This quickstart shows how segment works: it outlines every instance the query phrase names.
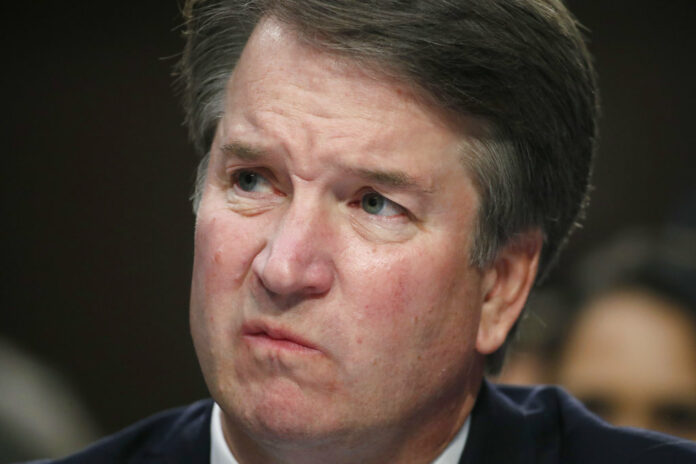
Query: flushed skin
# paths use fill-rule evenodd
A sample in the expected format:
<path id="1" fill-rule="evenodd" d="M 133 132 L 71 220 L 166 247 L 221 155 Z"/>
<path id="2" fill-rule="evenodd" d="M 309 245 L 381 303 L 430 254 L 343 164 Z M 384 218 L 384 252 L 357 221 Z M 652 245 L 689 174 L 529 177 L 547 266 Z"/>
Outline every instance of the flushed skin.
<path id="1" fill-rule="evenodd" d="M 538 232 L 503 250 L 495 264 L 484 270 L 471 267 L 469 256 L 479 198 L 460 158 L 466 155 L 467 130 L 455 129 L 443 115 L 418 101 L 407 86 L 363 73 L 357 65 L 299 43 L 290 30 L 270 18 L 257 25 L 227 86 L 224 112 L 212 145 L 205 188 L 197 217 L 191 307 L 191 325 L 195 346 L 209 390 L 225 412 L 224 430 L 233 453 L 254 462 L 271 461 L 374 462 L 427 462 L 442 450 L 470 413 L 482 375 L 484 355 L 498 349 L 518 314 L 535 274 L 541 240 Z"/>

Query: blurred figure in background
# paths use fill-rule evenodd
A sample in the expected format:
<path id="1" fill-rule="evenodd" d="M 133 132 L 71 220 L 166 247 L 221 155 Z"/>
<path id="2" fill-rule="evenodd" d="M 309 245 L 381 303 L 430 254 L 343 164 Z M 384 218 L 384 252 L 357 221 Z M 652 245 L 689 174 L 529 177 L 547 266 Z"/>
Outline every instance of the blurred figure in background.
<path id="1" fill-rule="evenodd" d="M 696 251 L 694 229 L 683 224 L 658 231 L 634 231 L 623 234 L 590 256 L 579 266 L 572 292 L 545 290 L 530 302 L 531 315 L 522 325 L 517 349 L 498 381 L 504 383 L 557 383 L 567 388 L 593 411 L 613 424 L 653 429 L 696 441 Z"/>
<path id="2" fill-rule="evenodd" d="M 76 451 L 99 437 L 101 433 L 81 401 L 58 374 L 6 340 L 0 338 L 0 463 L 12 462 L 50 456 L 57 457 Z"/>
<path id="3" fill-rule="evenodd" d="M 560 350 L 556 380 L 576 395 L 592 410 L 615 424 L 653 429 L 696 440 L 696 250 L 694 233 L 685 228 L 669 228 L 657 237 L 646 234 L 624 238 L 589 258 L 581 269 L 585 298 Z"/>

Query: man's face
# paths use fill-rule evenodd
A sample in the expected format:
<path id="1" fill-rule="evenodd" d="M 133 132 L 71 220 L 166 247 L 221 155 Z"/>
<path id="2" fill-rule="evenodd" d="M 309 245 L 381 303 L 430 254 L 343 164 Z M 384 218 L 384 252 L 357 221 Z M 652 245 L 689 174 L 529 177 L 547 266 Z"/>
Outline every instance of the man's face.
<path id="1" fill-rule="evenodd" d="M 482 275 L 468 263 L 479 199 L 461 159 L 462 134 L 455 132 L 437 112 L 417 102 L 408 88 L 388 79 L 371 77 L 356 64 L 340 60 L 298 42 L 293 34 L 269 19 L 257 26 L 227 87 L 224 113 L 213 142 L 207 179 L 197 218 L 191 304 L 191 323 L 194 342 L 208 387 L 226 414 L 227 430 L 238 428 L 273 440 L 348 437 L 388 429 L 396 437 L 405 427 L 450 426 L 467 414 L 480 379 L 481 357 L 474 350 L 482 300 Z"/>
<path id="2" fill-rule="evenodd" d="M 598 297 L 581 310 L 581 315 L 574 325 L 562 354 L 557 382 L 566 387 L 589 407 L 608 421 L 616 425 L 646 428 L 696 440 L 696 339 L 692 322 L 688 317 L 689 309 L 647 290 L 638 287 L 613 290 Z"/>

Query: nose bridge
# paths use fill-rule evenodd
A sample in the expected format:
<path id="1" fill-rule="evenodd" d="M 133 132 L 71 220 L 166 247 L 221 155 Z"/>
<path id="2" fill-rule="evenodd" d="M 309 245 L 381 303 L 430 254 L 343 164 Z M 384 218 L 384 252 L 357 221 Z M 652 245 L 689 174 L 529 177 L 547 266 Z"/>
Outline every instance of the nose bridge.
<path id="1" fill-rule="evenodd" d="M 331 233 L 328 212 L 323 208 L 321 198 L 308 192 L 298 192 L 285 210 L 268 240 L 265 248 L 254 262 L 254 270 L 266 288 L 274 293 L 286 295 L 301 293 L 310 294 L 324 293 L 329 289 L 333 280 L 333 264 L 330 252 Z"/>
<path id="2" fill-rule="evenodd" d="M 321 242 L 321 237 L 326 234 L 325 225 L 326 215 L 321 206 L 319 197 L 303 198 L 296 195 L 283 216 L 279 226 L 275 231 L 274 242 L 277 246 L 279 253 L 292 255 L 295 261 L 299 263 L 307 261 L 312 261 L 320 254 Z"/>

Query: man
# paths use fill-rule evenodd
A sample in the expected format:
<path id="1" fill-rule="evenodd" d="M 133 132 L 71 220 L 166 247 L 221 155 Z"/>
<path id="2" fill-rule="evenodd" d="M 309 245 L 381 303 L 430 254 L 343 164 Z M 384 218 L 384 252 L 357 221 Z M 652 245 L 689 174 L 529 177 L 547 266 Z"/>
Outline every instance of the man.
<path id="1" fill-rule="evenodd" d="M 186 6 L 187 44 L 179 70 L 191 136 L 202 157 L 194 199 L 196 226 L 190 321 L 196 351 L 213 400 L 155 416 L 93 446 L 65 462 L 357 463 L 545 462 L 694 462 L 694 446 L 667 437 L 610 428 L 587 413 L 582 406 L 557 389 L 499 389 L 483 382 L 484 370 L 499 370 L 507 342 L 537 275 L 546 272 L 584 206 L 595 136 L 596 86 L 590 60 L 573 18 L 557 0 L 391 1 L 252 0 L 248 1 L 192 1 Z"/>

